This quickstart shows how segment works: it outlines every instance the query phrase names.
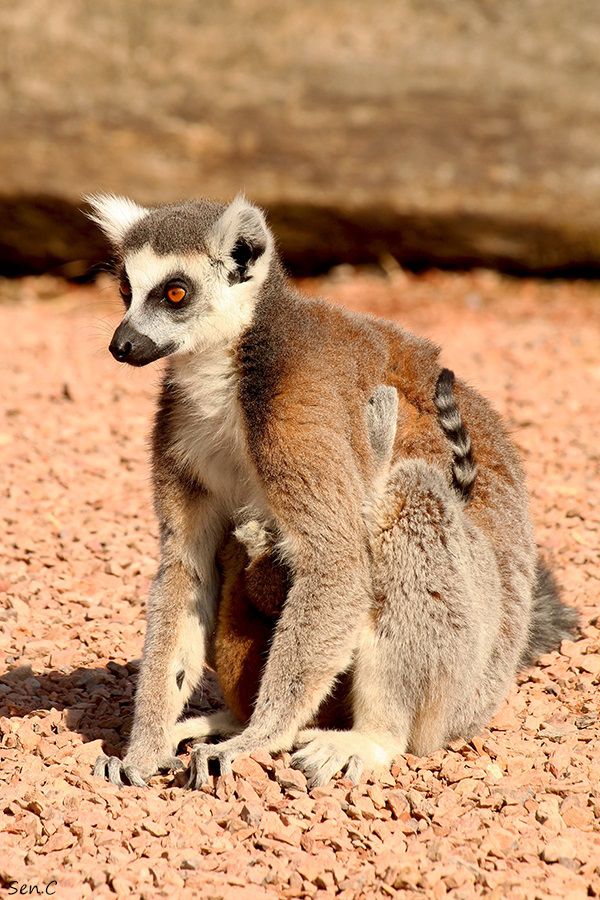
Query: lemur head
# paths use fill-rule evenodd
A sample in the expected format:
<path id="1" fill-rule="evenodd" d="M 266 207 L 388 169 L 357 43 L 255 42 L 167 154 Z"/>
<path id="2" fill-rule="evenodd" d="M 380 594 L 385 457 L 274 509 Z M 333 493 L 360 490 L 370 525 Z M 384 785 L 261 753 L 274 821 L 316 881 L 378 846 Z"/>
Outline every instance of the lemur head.
<path id="1" fill-rule="evenodd" d="M 109 350 L 118 361 L 140 366 L 172 354 L 188 354 L 234 337 L 249 324 L 260 289 L 269 272 L 274 252 L 273 239 L 260 210 L 238 195 L 229 206 L 201 200 L 146 209 L 126 198 L 107 194 L 86 197 L 92 209 L 90 216 L 101 228 L 114 246 L 119 258 L 120 289 L 126 312 L 112 339 Z"/>

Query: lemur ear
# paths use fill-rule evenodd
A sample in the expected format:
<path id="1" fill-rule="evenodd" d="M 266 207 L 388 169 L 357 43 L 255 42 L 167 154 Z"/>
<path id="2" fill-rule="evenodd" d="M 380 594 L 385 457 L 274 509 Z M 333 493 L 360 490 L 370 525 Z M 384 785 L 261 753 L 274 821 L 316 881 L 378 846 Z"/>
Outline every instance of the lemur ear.
<path id="1" fill-rule="evenodd" d="M 225 210 L 213 227 L 210 241 L 212 254 L 227 264 L 229 283 L 234 284 L 249 280 L 252 276 L 252 266 L 271 248 L 272 238 L 262 211 L 257 207 L 247 201 L 243 195 L 238 195 Z"/>
<path id="2" fill-rule="evenodd" d="M 119 245 L 123 239 L 128 230 L 148 213 L 148 209 L 123 196 L 99 193 L 85 196 L 84 200 L 91 208 L 91 212 L 87 213 L 88 217 L 98 225 L 112 244 Z"/>

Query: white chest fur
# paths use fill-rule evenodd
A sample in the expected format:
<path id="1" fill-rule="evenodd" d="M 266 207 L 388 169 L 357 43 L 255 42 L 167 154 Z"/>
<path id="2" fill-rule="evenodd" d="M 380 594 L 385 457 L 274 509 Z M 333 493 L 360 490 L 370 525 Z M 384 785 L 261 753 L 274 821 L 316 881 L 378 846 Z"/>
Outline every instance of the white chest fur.
<path id="1" fill-rule="evenodd" d="M 238 397 L 238 376 L 232 345 L 220 344 L 199 354 L 177 360 L 172 374 L 182 397 L 173 425 L 174 449 L 187 471 L 199 480 L 218 500 L 230 515 L 243 507 L 250 506 L 261 508 L 264 503 L 257 476 L 248 452 L 242 411 Z"/>

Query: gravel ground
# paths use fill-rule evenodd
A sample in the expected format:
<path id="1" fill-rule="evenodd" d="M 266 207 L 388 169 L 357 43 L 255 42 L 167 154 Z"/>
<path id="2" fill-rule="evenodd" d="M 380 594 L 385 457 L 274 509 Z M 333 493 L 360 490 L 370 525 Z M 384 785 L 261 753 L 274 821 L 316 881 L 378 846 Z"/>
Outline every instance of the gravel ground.
<path id="1" fill-rule="evenodd" d="M 3 567 L 0 576 L 0 648 L 6 672 L 0 683 L 1 783 L 0 880 L 55 891 L 56 897 L 113 896 L 294 897 L 455 896 L 586 898 L 600 896 L 600 749 L 599 738 L 600 621 L 597 617 L 599 521 L 600 286 L 508 280 L 486 272 L 408 276 L 393 270 L 387 279 L 341 270 L 325 281 L 306 285 L 352 307 L 391 317 L 443 344 L 445 362 L 480 388 L 506 416 L 526 462 L 539 543 L 554 566 L 567 599 L 582 612 L 582 635 L 523 675 L 488 730 L 472 741 L 424 759 L 400 757 L 388 778 L 354 787 L 345 780 L 307 793 L 303 775 L 288 769 L 289 757 L 240 759 L 234 774 L 195 794 L 183 789 L 179 777 L 156 777 L 148 790 L 116 788 L 91 777 L 91 764 L 101 749 L 120 753 L 129 729 L 133 680 L 142 645 L 145 597 L 156 562 L 156 530 L 151 505 L 145 442 L 158 378 L 157 367 L 136 371 L 116 365 L 105 350 L 120 309 L 108 284 L 80 288 L 45 279 L 0 283 L 1 399 L 0 466 L 5 478 L 2 488 Z M 195 704 L 203 709 L 219 703 L 211 683 Z"/>

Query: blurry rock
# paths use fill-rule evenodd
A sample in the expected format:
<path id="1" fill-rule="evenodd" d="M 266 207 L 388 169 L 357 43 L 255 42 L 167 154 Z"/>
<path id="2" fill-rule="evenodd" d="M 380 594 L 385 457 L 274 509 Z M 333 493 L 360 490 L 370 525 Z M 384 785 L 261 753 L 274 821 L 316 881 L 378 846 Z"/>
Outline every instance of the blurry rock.
<path id="1" fill-rule="evenodd" d="M 296 272 L 326 271 L 336 264 L 393 262 L 400 266 L 484 264 L 519 271 L 600 268 L 600 181 L 597 148 L 599 134 L 600 22 L 588 0 L 557 0 L 553 3 L 478 4 L 468 0 L 420 6 L 408 0 L 300 5 L 291 0 L 215 5 L 182 0 L 176 6 L 68 0 L 52 23 L 52 35 L 34 0 L 22 0 L 17 16 L 9 3 L 0 13 L 5 65 L 0 91 L 0 105 L 10 112 L 10 125 L 0 135 L 0 268 L 9 273 L 58 269 L 70 277 L 82 276 L 90 263 L 106 258 L 107 250 L 95 228 L 79 212 L 82 193 L 101 189 L 127 193 L 148 204 L 194 195 L 229 198 L 241 188 L 269 209 L 283 252 Z"/>
<path id="2" fill-rule="evenodd" d="M 564 837 L 557 837 L 549 842 L 542 851 L 541 857 L 545 862 L 550 863 L 560 862 L 566 864 L 578 858 L 578 853 L 572 841 Z"/>

